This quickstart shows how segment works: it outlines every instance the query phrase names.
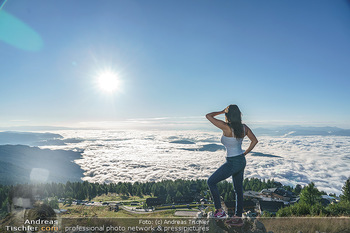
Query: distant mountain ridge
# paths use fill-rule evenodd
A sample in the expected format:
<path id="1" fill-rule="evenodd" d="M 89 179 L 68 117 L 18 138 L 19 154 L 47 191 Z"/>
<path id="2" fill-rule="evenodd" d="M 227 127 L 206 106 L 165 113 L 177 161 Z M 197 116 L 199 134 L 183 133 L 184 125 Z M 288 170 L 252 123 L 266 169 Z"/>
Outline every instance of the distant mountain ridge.
<path id="1" fill-rule="evenodd" d="M 61 135 L 52 133 L 42 133 L 24 132 L 10 131 L 6 131 L 4 132 L 0 132 L 0 145 L 10 144 L 15 145 L 19 144 L 24 145 L 33 145 L 40 142 L 50 140 L 56 139 L 60 139 L 64 138 Z"/>
<path id="2" fill-rule="evenodd" d="M 67 143 L 77 143 L 82 141 L 80 139 L 70 138 L 64 139 L 62 138 L 64 137 L 59 134 L 51 133 L 44 133 L 24 132 L 10 131 L 6 131 L 4 132 L 0 132 L 0 145 L 22 145 L 37 146 L 60 145 L 64 145 Z"/>
<path id="3" fill-rule="evenodd" d="M 283 126 L 271 128 L 254 128 L 253 130 L 255 134 L 259 135 L 280 136 L 317 136 L 350 136 L 350 129 L 344 129 L 336 127 L 308 127 L 296 125 L 294 126 Z"/>

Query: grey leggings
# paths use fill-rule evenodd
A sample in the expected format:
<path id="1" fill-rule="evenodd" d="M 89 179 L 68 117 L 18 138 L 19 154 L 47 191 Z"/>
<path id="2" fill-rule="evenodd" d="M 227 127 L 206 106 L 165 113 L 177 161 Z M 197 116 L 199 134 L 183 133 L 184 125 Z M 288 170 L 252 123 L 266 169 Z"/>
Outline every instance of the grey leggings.
<path id="1" fill-rule="evenodd" d="M 244 154 L 232 157 L 226 157 L 226 162 L 212 174 L 209 178 L 207 182 L 213 198 L 215 207 L 216 209 L 220 209 L 221 207 L 220 195 L 219 191 L 217 187 L 217 183 L 228 178 L 228 177 L 232 176 L 233 184 L 236 196 L 236 202 L 235 215 L 241 217 L 243 212 L 243 177 L 244 169 L 246 165 L 246 160 Z"/>

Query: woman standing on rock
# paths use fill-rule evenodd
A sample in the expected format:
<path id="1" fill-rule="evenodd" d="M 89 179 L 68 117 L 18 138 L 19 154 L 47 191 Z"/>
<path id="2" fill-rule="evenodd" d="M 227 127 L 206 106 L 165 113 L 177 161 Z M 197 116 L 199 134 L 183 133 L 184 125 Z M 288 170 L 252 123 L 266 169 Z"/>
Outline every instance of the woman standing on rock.
<path id="1" fill-rule="evenodd" d="M 223 210 L 221 204 L 219 191 L 217 187 L 217 183 L 228 178 L 228 177 L 232 176 L 234 189 L 236 196 L 236 201 L 235 216 L 228 223 L 238 226 L 242 226 L 243 222 L 241 218 L 243 210 L 243 175 L 246 164 L 245 155 L 249 153 L 254 148 L 258 141 L 254 134 L 248 126 L 242 123 L 241 117 L 241 113 L 237 105 L 229 105 L 225 110 L 217 112 L 208 113 L 206 117 L 210 122 L 223 131 L 221 142 L 226 148 L 227 153 L 226 158 L 226 162 L 211 175 L 208 180 L 208 185 L 211 192 L 216 210 L 214 214 L 214 218 L 227 218 L 226 214 Z M 250 146 L 244 152 L 241 147 L 243 139 L 246 135 L 251 141 Z M 214 117 L 221 114 L 225 114 L 226 122 L 225 122 Z"/>

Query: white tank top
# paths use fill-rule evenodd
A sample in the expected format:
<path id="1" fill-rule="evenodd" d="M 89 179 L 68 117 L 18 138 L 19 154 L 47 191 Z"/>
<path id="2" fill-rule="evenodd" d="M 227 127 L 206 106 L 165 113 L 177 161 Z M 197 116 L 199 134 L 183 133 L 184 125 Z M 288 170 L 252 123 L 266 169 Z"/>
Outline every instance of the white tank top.
<path id="1" fill-rule="evenodd" d="M 244 152 L 242 149 L 242 144 L 243 138 L 238 138 L 234 137 L 234 135 L 231 137 L 229 137 L 222 135 L 221 139 L 221 143 L 225 146 L 227 154 L 227 157 L 232 157 L 240 155 L 244 153 Z M 243 125 L 244 137 L 245 135 L 245 126 Z M 232 135 L 233 133 L 233 128 L 232 130 Z"/>

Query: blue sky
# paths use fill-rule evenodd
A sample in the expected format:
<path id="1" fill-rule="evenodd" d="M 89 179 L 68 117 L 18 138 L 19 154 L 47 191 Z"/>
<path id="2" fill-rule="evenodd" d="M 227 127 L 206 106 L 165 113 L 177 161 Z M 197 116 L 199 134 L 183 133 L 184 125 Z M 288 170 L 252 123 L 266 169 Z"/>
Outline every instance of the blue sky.
<path id="1" fill-rule="evenodd" d="M 240 105 L 245 122 L 256 125 L 294 124 L 307 125 L 326 125 L 350 128 L 349 88 L 350 80 L 350 2 L 343 0 L 330 1 L 322 0 L 296 1 L 276 0 L 266 1 L 190 0 L 170 1 L 152 0 L 144 1 L 122 0 L 108 1 L 54 1 L 36 0 L 28 1 L 0 0 L 4 3 L 0 12 L 0 127 L 23 125 L 42 125 L 81 126 L 95 125 L 127 121 L 137 123 L 143 120 L 157 122 L 157 118 L 162 118 L 162 123 L 187 121 L 194 125 L 198 121 L 204 121 L 203 116 L 209 112 L 223 109 L 227 105 L 233 103 Z M 121 84 L 115 93 L 107 93 L 97 86 L 97 75 L 105 69 L 111 70 L 117 74 Z"/>

